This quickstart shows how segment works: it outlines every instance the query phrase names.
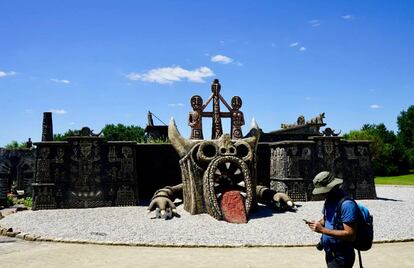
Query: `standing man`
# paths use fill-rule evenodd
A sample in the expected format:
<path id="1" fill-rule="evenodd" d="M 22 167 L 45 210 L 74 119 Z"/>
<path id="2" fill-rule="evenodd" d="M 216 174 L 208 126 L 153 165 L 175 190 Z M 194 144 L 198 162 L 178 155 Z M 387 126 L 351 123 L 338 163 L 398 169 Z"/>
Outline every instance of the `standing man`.
<path id="1" fill-rule="evenodd" d="M 341 214 L 337 217 L 336 212 L 337 206 L 341 200 L 347 194 L 339 187 L 343 184 L 343 179 L 335 178 L 333 174 L 327 171 L 323 171 L 316 175 L 313 181 L 314 186 L 313 195 L 323 195 L 325 202 L 323 210 L 323 218 L 318 221 L 312 221 L 306 222 L 311 230 L 322 234 L 321 242 L 326 254 L 325 258 L 328 268 L 341 267 L 347 268 L 353 266 L 355 259 L 355 254 L 352 242 L 356 239 L 357 223 L 357 206 L 353 201 L 349 200 L 343 201 L 340 210 Z"/>

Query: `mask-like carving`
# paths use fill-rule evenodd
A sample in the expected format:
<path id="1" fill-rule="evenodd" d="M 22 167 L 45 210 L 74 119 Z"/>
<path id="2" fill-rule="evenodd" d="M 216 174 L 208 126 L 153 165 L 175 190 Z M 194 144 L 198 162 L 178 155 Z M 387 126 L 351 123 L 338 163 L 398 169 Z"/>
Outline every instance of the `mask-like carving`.
<path id="1" fill-rule="evenodd" d="M 169 139 L 181 158 L 180 163 L 182 175 L 183 197 L 184 209 L 188 211 L 192 214 L 207 213 L 217 219 L 223 219 L 222 209 L 220 205 L 220 199 L 230 191 L 238 191 L 242 196 L 246 213 L 249 213 L 255 200 L 255 190 L 256 184 L 254 176 L 254 162 L 256 146 L 258 138 L 257 136 L 238 140 L 232 140 L 228 134 L 224 134 L 218 140 L 202 141 L 197 141 L 184 139 L 179 133 L 172 119 L 169 128 Z"/>

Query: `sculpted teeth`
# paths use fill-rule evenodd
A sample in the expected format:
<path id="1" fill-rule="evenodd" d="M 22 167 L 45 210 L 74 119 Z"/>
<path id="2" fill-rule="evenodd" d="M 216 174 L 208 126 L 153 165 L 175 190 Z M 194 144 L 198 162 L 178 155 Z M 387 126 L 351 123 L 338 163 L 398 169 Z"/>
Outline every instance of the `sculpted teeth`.
<path id="1" fill-rule="evenodd" d="M 244 187 L 245 187 L 245 183 L 246 182 L 242 181 L 238 183 L 239 186 Z"/>
<path id="2" fill-rule="evenodd" d="M 219 193 L 215 196 L 218 198 L 220 198 L 222 194 L 223 193 Z"/>
<path id="3" fill-rule="evenodd" d="M 227 169 L 229 169 L 231 164 L 230 162 L 226 162 L 225 164 Z"/>
<path id="4" fill-rule="evenodd" d="M 219 169 L 216 169 L 216 170 L 215 174 L 220 175 L 222 175 Z"/>
<path id="5" fill-rule="evenodd" d="M 240 192 L 241 195 L 245 198 L 247 198 L 247 194 L 244 192 Z"/>
<path id="6" fill-rule="evenodd" d="M 236 175 L 241 174 L 241 170 L 238 168 L 234 173 L 234 175 Z"/>

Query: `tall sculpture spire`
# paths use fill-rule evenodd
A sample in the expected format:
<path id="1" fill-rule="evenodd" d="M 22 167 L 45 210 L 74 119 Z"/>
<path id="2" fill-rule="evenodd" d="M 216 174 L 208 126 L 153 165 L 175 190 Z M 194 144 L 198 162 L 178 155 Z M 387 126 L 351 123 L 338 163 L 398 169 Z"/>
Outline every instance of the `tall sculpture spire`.
<path id="1" fill-rule="evenodd" d="M 220 94 L 221 86 L 218 79 L 215 79 L 212 84 L 211 88 L 213 95 L 213 105 L 212 126 L 212 139 L 218 139 L 223 134 L 221 118 L 220 111 Z"/>
<path id="2" fill-rule="evenodd" d="M 53 141 L 53 128 L 52 117 L 52 113 L 50 112 L 44 112 L 43 115 L 42 135 L 42 141 Z"/>

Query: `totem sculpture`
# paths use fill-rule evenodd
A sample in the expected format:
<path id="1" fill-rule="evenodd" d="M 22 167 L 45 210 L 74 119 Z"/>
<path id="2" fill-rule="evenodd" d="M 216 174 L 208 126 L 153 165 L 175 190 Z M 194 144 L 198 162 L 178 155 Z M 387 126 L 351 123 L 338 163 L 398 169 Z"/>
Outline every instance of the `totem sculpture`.
<path id="1" fill-rule="evenodd" d="M 193 111 L 189 113 L 188 125 L 191 127 L 191 139 L 203 139 L 202 124 L 202 119 L 203 105 L 203 101 L 201 97 L 197 95 L 196 95 L 191 98 L 191 105 L 193 109 Z"/>
<path id="2" fill-rule="evenodd" d="M 191 98 L 191 103 L 193 111 L 189 113 L 189 117 L 188 124 L 191 128 L 191 134 L 190 139 L 203 139 L 202 128 L 202 121 L 203 117 L 207 117 L 212 118 L 212 139 L 218 139 L 223 133 L 221 118 L 231 118 L 231 139 L 238 139 L 242 138 L 242 132 L 241 128 L 244 124 L 244 118 L 243 114 L 240 110 L 242 103 L 241 97 L 235 96 L 231 100 L 232 106 L 231 108 L 224 98 L 220 95 L 221 87 L 218 78 L 213 81 L 211 88 L 212 94 L 204 105 L 201 96 L 196 95 Z M 213 108 L 212 112 L 208 112 L 204 111 L 211 101 L 213 101 Z M 220 103 L 223 103 L 228 110 L 228 112 L 220 112 Z"/>
<path id="3" fill-rule="evenodd" d="M 181 158 L 180 162 L 182 180 L 181 184 L 171 187 L 166 187 L 157 191 L 154 195 L 148 211 L 159 210 L 161 216 L 177 214 L 173 200 L 177 197 L 182 197 L 184 209 L 192 214 L 206 213 L 219 220 L 225 220 L 232 223 L 246 223 L 248 214 L 255 206 L 257 201 L 285 209 L 294 208 L 294 204 L 286 194 L 281 194 L 262 186 L 256 186 L 255 169 L 256 148 L 259 137 L 258 127 L 255 123 L 251 132 L 256 134 L 251 137 L 237 140 L 232 140 L 228 134 L 221 135 L 219 139 L 206 141 L 198 140 L 188 140 L 183 138 L 178 131 L 173 118 L 169 126 L 168 132 L 170 141 Z"/>
<path id="4" fill-rule="evenodd" d="M 240 110 L 240 109 L 242 105 L 242 101 L 240 97 L 238 96 L 234 96 L 231 101 L 232 108 L 231 115 L 231 128 L 232 126 L 231 133 L 232 133 L 231 137 L 234 139 L 241 139 L 242 137 L 242 131 L 241 127 L 245 124 L 244 117 L 243 113 Z"/>

